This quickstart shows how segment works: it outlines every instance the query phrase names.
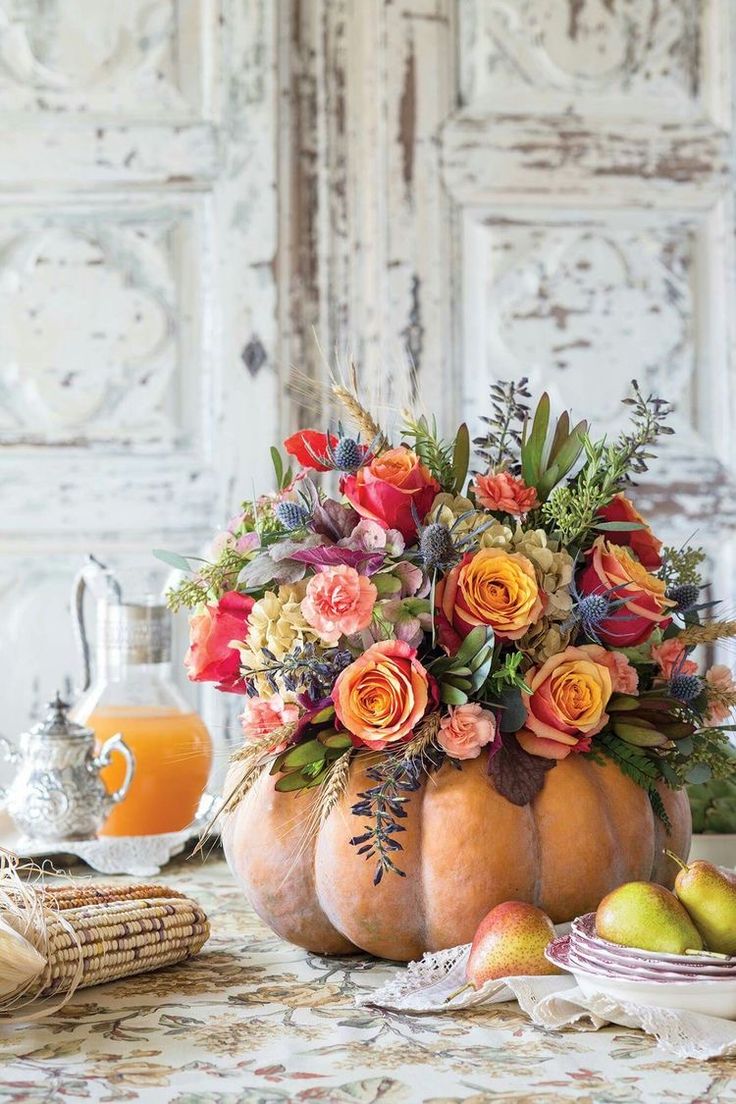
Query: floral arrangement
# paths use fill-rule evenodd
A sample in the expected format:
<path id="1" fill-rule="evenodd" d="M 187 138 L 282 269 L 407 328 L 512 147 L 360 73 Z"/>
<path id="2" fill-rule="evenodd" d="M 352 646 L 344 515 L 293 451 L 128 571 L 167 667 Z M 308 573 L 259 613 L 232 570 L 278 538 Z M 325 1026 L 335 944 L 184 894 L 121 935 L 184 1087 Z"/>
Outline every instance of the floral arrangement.
<path id="1" fill-rule="evenodd" d="M 190 677 L 245 696 L 241 718 L 245 743 L 236 753 L 238 780 L 225 805 L 232 808 L 265 769 L 281 792 L 320 788 L 315 813 L 321 823 L 343 796 L 352 762 L 363 756 L 371 784 L 352 808 L 357 828 L 351 843 L 376 864 L 375 881 L 400 869 L 402 819 L 412 792 L 445 762 L 462 771 L 465 761 L 483 756 L 494 787 L 517 806 L 533 801 L 550 769 L 571 754 L 612 760 L 648 793 L 656 814 L 667 822 L 657 783 L 673 787 L 733 775 L 726 722 L 736 699 L 736 686 L 728 667 L 714 666 L 702 676 L 692 655 L 697 645 L 736 635 L 736 622 L 712 620 L 712 603 L 701 601 L 701 549 L 664 547 L 628 497 L 633 476 L 646 470 L 652 447 L 667 432 L 668 404 L 632 386 L 630 428 L 612 441 L 592 439 L 585 421 L 572 426 L 567 412 L 554 420 L 546 393 L 531 410 L 527 380 L 495 384 L 474 453 L 465 424 L 447 441 L 426 418 L 407 415 L 393 443 L 361 402 L 354 382 L 332 388 L 356 429 L 301 430 L 283 442 L 290 465 L 273 447 L 276 489 L 243 506 L 205 562 L 160 551 L 160 557 L 189 575 L 169 596 L 172 607 L 194 607 L 186 666 Z M 340 489 L 330 494 L 319 481 Z"/>

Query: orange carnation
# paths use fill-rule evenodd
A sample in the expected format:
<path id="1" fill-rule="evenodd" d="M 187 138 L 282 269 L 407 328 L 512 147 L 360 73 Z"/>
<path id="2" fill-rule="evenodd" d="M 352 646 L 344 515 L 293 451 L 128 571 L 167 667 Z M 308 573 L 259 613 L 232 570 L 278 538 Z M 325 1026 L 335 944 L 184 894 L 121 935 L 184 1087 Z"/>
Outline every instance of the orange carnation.
<path id="1" fill-rule="evenodd" d="M 478 625 L 490 625 L 499 639 L 515 640 L 520 638 L 542 613 L 543 605 L 533 564 L 527 557 L 519 553 L 510 553 L 498 548 L 486 548 L 474 553 L 467 553 L 438 584 L 436 590 L 436 601 L 438 609 L 440 642 L 450 652 L 456 651 L 462 639 Z"/>
<path id="2" fill-rule="evenodd" d="M 377 750 L 409 738 L 415 726 L 425 713 L 429 700 L 429 675 L 416 657 L 416 649 L 401 640 L 380 641 L 371 646 L 339 675 L 332 692 L 337 717 L 352 737 L 355 744 Z"/>
<path id="3" fill-rule="evenodd" d="M 477 503 L 490 511 L 501 512 L 513 515 L 524 515 L 539 504 L 536 489 L 526 485 L 522 479 L 512 476 L 508 472 L 502 471 L 496 474 L 476 475 L 473 481 L 473 489 Z"/>
<path id="4" fill-rule="evenodd" d="M 553 656 L 540 667 L 531 669 L 525 677 L 531 692 L 523 697 L 527 712 L 526 726 L 517 733 L 517 740 L 527 752 L 546 758 L 564 759 L 572 752 L 589 751 L 592 736 L 603 730 L 609 718 L 605 710 L 612 693 L 611 671 L 607 666 L 594 660 L 586 648 L 568 647 L 565 651 Z"/>

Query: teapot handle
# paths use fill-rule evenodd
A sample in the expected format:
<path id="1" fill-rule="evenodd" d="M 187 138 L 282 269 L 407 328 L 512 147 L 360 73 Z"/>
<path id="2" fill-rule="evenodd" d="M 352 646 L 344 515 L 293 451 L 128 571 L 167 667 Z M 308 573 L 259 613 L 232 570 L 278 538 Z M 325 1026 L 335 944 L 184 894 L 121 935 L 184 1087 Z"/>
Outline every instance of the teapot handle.
<path id="1" fill-rule="evenodd" d="M 136 763 L 134 754 L 124 740 L 122 733 L 116 733 L 105 741 L 100 750 L 99 754 L 90 763 L 90 770 L 98 771 L 110 765 L 112 753 L 118 752 L 123 755 L 126 762 L 126 772 L 122 785 L 110 797 L 113 803 L 118 804 L 126 797 L 135 773 Z"/>
<path id="2" fill-rule="evenodd" d="M 0 760 L 16 764 L 21 760 L 21 756 L 18 750 L 4 737 L 0 735 Z M 6 788 L 0 786 L 0 804 L 5 802 L 7 795 Z"/>

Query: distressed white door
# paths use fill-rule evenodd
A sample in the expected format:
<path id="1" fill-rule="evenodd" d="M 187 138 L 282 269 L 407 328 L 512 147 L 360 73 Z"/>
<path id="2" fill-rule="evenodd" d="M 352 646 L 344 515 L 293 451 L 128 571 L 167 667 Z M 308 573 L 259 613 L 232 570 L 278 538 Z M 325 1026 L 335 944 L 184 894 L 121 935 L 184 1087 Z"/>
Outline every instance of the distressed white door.
<path id="1" fill-rule="evenodd" d="M 733 607 L 736 444 L 732 306 L 734 299 L 732 113 L 733 1 L 723 0 L 317 0 L 293 7 L 298 51 L 291 58 L 300 87 L 316 92 L 294 105 L 304 157 L 295 158 L 301 254 L 313 263 L 302 268 L 292 360 L 308 361 L 311 347 L 298 341 L 314 325 L 325 349 L 350 344 L 372 376 L 383 376 L 388 400 L 395 390 L 397 352 L 404 348 L 412 359 L 410 386 L 418 403 L 440 412 L 448 428 L 464 416 L 474 425 L 487 406 L 490 381 L 522 375 L 604 431 L 616 433 L 631 379 L 675 403 L 677 435 L 639 490 L 639 499 L 670 543 L 693 537 L 710 552 L 718 592 Z"/>
<path id="2" fill-rule="evenodd" d="M 13 735 L 58 687 L 66 691 L 78 679 L 66 601 L 73 574 L 88 551 L 115 566 L 131 596 L 160 589 L 164 576 L 149 553 L 157 545 L 195 553 L 209 533 L 266 474 L 262 461 L 276 432 L 277 388 L 275 365 L 275 6 L 268 0 L 131 0 L 119 5 L 89 0 L 0 0 L 0 567 L 0 730 Z"/>

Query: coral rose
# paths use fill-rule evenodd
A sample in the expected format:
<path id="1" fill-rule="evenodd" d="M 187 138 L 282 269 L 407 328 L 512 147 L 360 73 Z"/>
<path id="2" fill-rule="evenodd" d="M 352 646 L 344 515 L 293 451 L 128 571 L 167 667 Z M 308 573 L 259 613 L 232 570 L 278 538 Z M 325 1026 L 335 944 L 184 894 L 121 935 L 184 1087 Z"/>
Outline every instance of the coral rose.
<path id="1" fill-rule="evenodd" d="M 298 721 L 300 712 L 299 707 L 292 703 L 285 704 L 280 695 L 276 694 L 268 698 L 254 697 L 247 698 L 240 720 L 247 744 L 258 744 L 267 736 L 275 732 L 283 726 Z M 278 755 L 287 748 L 289 741 L 284 739 L 269 750 Z"/>
<path id="2" fill-rule="evenodd" d="M 579 645 L 578 650 L 586 653 L 592 660 L 608 668 L 611 675 L 613 692 L 634 696 L 638 694 L 639 677 L 636 670 L 623 653 L 616 651 L 609 651 L 601 646 L 595 644 Z"/>
<path id="3" fill-rule="evenodd" d="M 348 635 L 364 629 L 370 624 L 378 592 L 375 585 L 351 566 L 339 565 L 324 568 L 309 580 L 305 596 L 301 603 L 301 611 L 308 624 L 314 628 L 326 643 L 336 644 L 342 634 Z"/>
<path id="4" fill-rule="evenodd" d="M 611 531 L 605 534 L 610 543 L 629 547 L 646 569 L 652 571 L 658 569 L 662 564 L 662 542 L 655 537 L 651 529 L 624 493 L 618 493 L 600 513 L 601 520 L 615 522 L 629 522 L 642 525 L 642 529 Z"/>
<path id="5" fill-rule="evenodd" d="M 385 451 L 355 473 L 344 477 L 341 482 L 341 490 L 356 511 L 363 517 L 378 522 L 384 529 L 397 529 L 407 541 L 415 539 L 417 531 L 416 519 L 423 520 L 431 508 L 440 486 L 413 451 L 404 446 Z"/>
<path id="6" fill-rule="evenodd" d="M 543 606 L 533 564 L 526 556 L 496 548 L 484 548 L 475 553 L 467 553 L 436 586 L 440 643 L 450 652 L 456 651 L 462 639 L 479 624 L 492 627 L 497 637 L 503 640 L 518 640 L 541 615 Z"/>
<path id="7" fill-rule="evenodd" d="M 189 623 L 190 645 L 184 661 L 188 677 L 191 681 L 217 682 L 220 690 L 239 693 L 245 693 L 245 686 L 240 675 L 240 654 L 231 644 L 245 639 L 248 629 L 248 617 L 255 603 L 252 597 L 233 591 L 223 594 L 216 605 L 209 605 L 191 617 Z"/>
<path id="8" fill-rule="evenodd" d="M 686 651 L 682 644 L 675 638 L 671 638 L 658 645 L 652 646 L 650 655 L 653 661 L 659 665 L 661 677 L 669 681 L 674 674 L 683 675 L 698 674 L 698 665 L 695 661 L 688 659 Z"/>
<path id="9" fill-rule="evenodd" d="M 736 698 L 736 683 L 732 672 L 726 665 L 718 664 L 710 667 L 705 676 L 706 687 L 708 695 L 709 709 L 706 719 L 706 724 L 713 725 L 723 722 L 731 715 Z"/>
<path id="10" fill-rule="evenodd" d="M 496 722 L 494 714 L 477 703 L 467 703 L 450 709 L 442 718 L 436 741 L 450 757 L 460 760 L 477 758 L 482 748 L 496 740 Z"/>
<path id="11" fill-rule="evenodd" d="M 675 604 L 665 597 L 665 583 L 652 575 L 634 558 L 628 548 L 619 546 L 602 536 L 596 539 L 589 553 L 589 562 L 581 574 L 577 584 L 582 595 L 603 594 L 613 602 L 624 600 L 624 605 L 617 607 L 596 625 L 596 632 L 602 642 L 617 647 L 634 646 L 646 641 L 656 626 L 664 626 L 668 621 L 668 612 Z"/>
<path id="12" fill-rule="evenodd" d="M 372 645 L 340 674 L 333 689 L 332 696 L 337 717 L 352 737 L 355 744 L 377 750 L 409 738 L 413 729 L 424 714 L 430 699 L 429 675 L 416 657 L 416 649 L 399 640 L 388 640 Z"/>
<path id="13" fill-rule="evenodd" d="M 536 489 L 527 486 L 521 478 L 514 477 L 507 472 L 503 471 L 496 474 L 476 475 L 473 481 L 473 490 L 477 502 L 489 511 L 506 513 L 512 515 L 523 516 L 539 504 Z"/>
<path id="14" fill-rule="evenodd" d="M 589 751 L 592 737 L 603 729 L 609 718 L 605 710 L 612 692 L 611 673 L 608 666 L 594 660 L 585 648 L 567 647 L 565 651 L 549 659 L 541 667 L 530 669 L 525 678 L 531 692 L 523 698 L 527 713 L 526 725 L 517 734 L 518 741 L 527 752 L 545 758 L 564 759 L 572 752 Z"/>

